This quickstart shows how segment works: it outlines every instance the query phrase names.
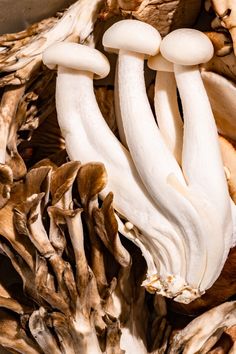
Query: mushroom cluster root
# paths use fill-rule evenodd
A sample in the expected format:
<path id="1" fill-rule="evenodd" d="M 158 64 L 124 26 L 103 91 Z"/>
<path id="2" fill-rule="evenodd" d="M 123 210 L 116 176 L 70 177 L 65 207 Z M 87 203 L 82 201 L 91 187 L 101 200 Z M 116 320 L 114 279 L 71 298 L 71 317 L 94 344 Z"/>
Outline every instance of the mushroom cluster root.
<path id="1" fill-rule="evenodd" d="M 134 349 L 143 354 L 147 353 L 149 344 L 155 342 L 157 347 L 162 345 L 166 347 L 170 332 L 170 327 L 160 321 L 166 316 L 165 299 L 147 301 L 145 290 L 139 287 L 145 275 L 145 264 L 138 249 L 125 241 L 125 248 L 121 241 L 112 203 L 114 195 L 108 194 L 102 203 L 98 200 L 98 195 L 106 184 L 107 176 L 104 166 L 100 163 L 91 163 L 82 165 L 78 162 L 68 162 L 59 166 L 48 160 L 42 160 L 39 165 L 33 168 L 26 174 L 25 178 L 13 183 L 11 197 L 0 211 L 0 252 L 12 262 L 8 269 L 9 283 L 5 276 L 5 272 L 0 272 L 0 305 L 1 309 L 0 332 L 0 345 L 11 352 L 30 353 L 119 353 L 133 353 Z M 148 336 L 148 325 L 153 322 L 153 331 Z M 162 328 L 162 333 L 158 333 L 158 327 Z M 153 309 L 149 308 L 152 302 Z"/>

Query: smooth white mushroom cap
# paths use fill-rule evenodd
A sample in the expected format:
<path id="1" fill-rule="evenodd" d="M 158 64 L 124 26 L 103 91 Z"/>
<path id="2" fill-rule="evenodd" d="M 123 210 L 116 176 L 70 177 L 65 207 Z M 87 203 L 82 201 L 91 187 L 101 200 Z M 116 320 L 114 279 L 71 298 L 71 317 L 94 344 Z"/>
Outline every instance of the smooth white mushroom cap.
<path id="1" fill-rule="evenodd" d="M 60 66 L 80 71 L 86 71 L 91 72 L 95 74 L 95 78 L 101 79 L 107 76 L 110 70 L 110 65 L 108 59 L 99 51 L 93 48 L 83 45 L 75 43 L 67 42 L 60 42 L 53 45 L 49 47 L 43 52 L 42 59 L 44 64 L 51 69 L 53 69 Z"/>
<path id="2" fill-rule="evenodd" d="M 164 58 L 159 52 L 158 54 L 149 58 L 147 62 L 148 67 L 153 70 L 165 72 L 174 72 L 174 68 L 173 63 Z"/>
<path id="3" fill-rule="evenodd" d="M 161 43 L 160 50 L 161 54 L 168 60 L 176 64 L 183 65 L 196 65 L 207 62 L 211 59 L 214 53 L 214 49 L 213 45 L 210 40 L 205 34 L 200 31 L 194 29 L 185 28 L 181 29 L 178 29 L 170 33 L 163 39 Z"/>
<path id="4" fill-rule="evenodd" d="M 133 52 L 140 53 L 148 55 L 156 55 L 159 51 L 161 41 L 161 37 L 158 31 L 152 26 L 146 23 L 136 20 L 122 20 L 114 24 L 104 33 L 103 40 L 103 45 L 107 51 L 114 52 L 116 53 L 120 50 L 125 50 Z"/>

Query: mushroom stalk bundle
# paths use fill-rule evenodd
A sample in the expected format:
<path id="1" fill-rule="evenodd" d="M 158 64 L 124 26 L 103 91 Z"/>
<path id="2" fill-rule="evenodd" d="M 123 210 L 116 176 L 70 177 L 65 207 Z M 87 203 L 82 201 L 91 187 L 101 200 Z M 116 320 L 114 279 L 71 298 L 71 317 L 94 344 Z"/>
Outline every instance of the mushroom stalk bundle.
<path id="1" fill-rule="evenodd" d="M 60 43 L 49 48 L 43 55 L 44 63 L 50 67 L 59 65 L 56 90 L 56 103 L 58 115 L 58 121 L 65 140 L 67 152 L 72 160 L 79 160 L 83 162 L 98 160 L 105 164 L 108 174 L 108 184 L 104 190 L 105 194 L 111 190 L 114 194 L 114 207 L 128 222 L 128 228 L 124 226 L 122 233 L 127 233 L 132 240 L 139 245 L 143 243 L 144 255 L 148 264 L 147 283 L 152 287 L 154 283 L 159 292 L 171 297 L 175 296 L 186 285 L 184 281 L 186 274 L 185 256 L 182 243 L 169 221 L 154 204 L 142 183 L 137 173 L 129 153 L 120 143 L 110 130 L 100 112 L 93 90 L 93 73 L 101 77 L 107 74 L 109 70 L 108 62 L 103 55 L 94 49 L 73 43 Z M 129 231 L 130 224 L 140 231 L 139 240 L 134 236 L 133 231 Z M 171 256 L 170 251 L 181 256 L 174 261 Z M 195 294 L 190 290 L 188 296 L 194 298 Z M 151 246 L 156 251 L 148 252 Z M 123 227 L 120 220 L 119 225 Z M 101 196 L 105 196 L 102 191 Z"/>
<path id="2" fill-rule="evenodd" d="M 133 20 L 119 21 L 108 29 L 104 36 L 103 41 L 105 48 L 116 51 L 120 50 L 118 62 L 118 77 L 121 114 L 126 140 L 133 160 L 140 176 L 151 197 L 166 218 L 172 220 L 172 226 L 184 244 L 187 268 L 186 281 L 190 288 L 198 289 L 203 292 L 211 286 L 219 276 L 233 241 L 232 217 L 230 201 L 219 148 L 218 137 L 213 115 L 200 76 L 198 68 L 193 65 L 209 60 L 213 54 L 213 47 L 209 39 L 199 31 L 185 29 L 173 32 L 165 37 L 161 45 L 162 55 L 171 62 L 176 63 L 179 54 L 185 66 L 174 65 L 173 67 L 183 106 L 185 123 L 184 124 L 183 151 L 181 160 L 182 172 L 178 165 L 172 152 L 167 148 L 162 136 L 164 131 L 155 126 L 155 121 L 147 100 L 143 76 L 143 65 L 144 55 L 150 55 L 152 48 L 152 31 L 148 32 L 146 24 L 137 23 Z M 180 118 L 174 117 L 179 122 L 175 126 L 176 132 L 179 136 L 178 143 L 182 143 Z M 186 39 L 189 34 L 189 41 L 196 47 L 198 52 L 193 55 Z M 182 292 L 174 300 L 186 302 L 186 293 Z M 139 30 L 140 40 L 136 40 L 136 34 Z M 146 41 L 141 37 L 146 30 Z M 175 42 L 171 39 L 176 34 L 178 38 Z M 166 111 L 170 113 L 170 107 L 166 105 Z M 183 75 L 178 74 L 182 67 Z M 123 33 L 130 33 L 125 38 Z M 209 143 L 209 149 L 204 148 Z M 157 121 L 163 117 L 157 117 Z"/>
<path id="3" fill-rule="evenodd" d="M 221 236 L 222 228 L 213 222 L 214 218 L 206 197 L 202 205 L 196 195 L 188 190 L 184 177 L 174 157 L 168 150 L 158 130 L 154 127 L 159 135 L 159 142 L 152 138 L 152 143 L 159 144 L 160 152 L 165 150 L 166 162 L 160 154 L 161 168 L 155 174 L 162 189 L 156 196 L 150 195 L 149 180 L 144 180 L 145 187 L 136 171 L 138 161 L 134 149 L 129 153 L 117 140 L 107 126 L 98 107 L 93 90 L 93 72 L 99 77 L 105 77 L 110 69 L 104 56 L 96 50 L 73 43 L 60 43 L 47 49 L 43 55 L 44 63 L 51 68 L 58 65 L 58 72 L 56 94 L 56 101 L 59 124 L 66 143 L 66 147 L 71 160 L 80 160 L 84 163 L 96 160 L 103 161 L 108 171 L 108 184 L 104 192 L 114 191 L 114 208 L 129 222 L 124 225 L 119 221 L 120 231 L 140 246 L 148 265 L 147 279 L 144 283 L 147 289 L 174 298 L 178 301 L 187 303 L 200 296 L 217 278 L 221 270 L 228 251 L 228 243 L 225 244 Z M 207 266 L 210 250 L 204 237 L 205 233 L 213 232 L 209 226 L 210 222 L 218 226 L 214 228 L 222 251 L 218 251 L 217 267 Z M 228 237 L 232 233 L 230 208 L 223 205 L 222 210 L 226 209 L 226 225 Z M 203 221 L 202 206 L 207 207 L 206 212 L 211 221 Z M 138 170 L 142 174 L 142 166 L 145 162 L 142 158 Z M 121 115 L 124 103 L 121 98 Z M 223 193 L 227 204 L 228 194 Z M 146 162 L 147 169 L 149 162 L 146 154 Z M 211 265 L 215 262 L 210 257 Z M 129 145 L 130 137 L 126 136 Z M 141 130 L 139 137 L 143 138 Z M 223 261 L 220 259 L 223 251 Z M 128 71 L 132 72 L 132 65 Z M 119 85 L 123 82 L 119 79 Z M 139 59 L 136 59 L 138 65 Z"/>

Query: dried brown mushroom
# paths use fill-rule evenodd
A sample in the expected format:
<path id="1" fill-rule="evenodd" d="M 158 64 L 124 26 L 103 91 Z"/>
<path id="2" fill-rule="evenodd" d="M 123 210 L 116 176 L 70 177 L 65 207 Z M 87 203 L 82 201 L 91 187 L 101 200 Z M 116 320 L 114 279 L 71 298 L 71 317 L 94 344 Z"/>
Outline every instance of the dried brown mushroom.
<path id="1" fill-rule="evenodd" d="M 25 338 L 38 349 L 37 353 L 62 353 L 76 353 L 78 345 L 84 353 L 100 353 L 107 349 L 107 353 L 116 348 L 116 353 L 122 353 L 122 348 L 127 350 L 130 345 L 130 340 L 134 340 L 134 345 L 142 348 L 142 353 L 146 352 L 145 341 L 149 312 L 145 304 L 145 290 L 138 290 L 146 269 L 142 264 L 142 273 L 136 276 L 139 286 L 131 282 L 135 268 L 131 266 L 131 258 L 119 239 L 117 223 L 112 206 L 112 195 L 107 196 L 100 207 L 97 194 L 106 182 L 106 175 L 103 165 L 96 163 L 81 165 L 77 162 L 70 162 L 58 168 L 46 166 L 42 166 L 31 170 L 24 181 L 14 183 L 12 191 L 16 190 L 2 211 L 3 215 L 7 211 L 16 228 L 12 235 L 1 239 L 1 252 L 11 260 L 13 266 L 21 277 L 25 294 L 20 302 L 2 288 L 0 307 L 16 312 L 18 319 L 17 325 L 20 329 L 23 318 L 30 331 Z M 111 263 L 109 273 L 102 263 L 110 259 Z M 24 297 L 34 303 L 32 307 L 24 305 Z M 8 349 L 11 345 L 6 341 L 0 339 L 0 344 Z M 135 336 L 132 329 L 135 323 L 140 324 Z M 142 308 L 143 321 L 138 321 L 140 305 Z M 28 245 L 32 256 L 32 264 L 27 253 Z M 132 308 L 133 315 L 127 317 Z M 87 246 L 90 250 L 90 256 L 86 251 Z M 7 321 L 7 315 L 2 317 Z"/>

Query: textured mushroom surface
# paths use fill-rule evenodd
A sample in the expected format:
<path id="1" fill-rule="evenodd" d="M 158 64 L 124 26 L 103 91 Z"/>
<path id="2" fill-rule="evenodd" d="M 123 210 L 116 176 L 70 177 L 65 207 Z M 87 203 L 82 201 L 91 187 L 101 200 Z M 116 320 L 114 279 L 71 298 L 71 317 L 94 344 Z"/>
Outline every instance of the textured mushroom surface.
<path id="1" fill-rule="evenodd" d="M 189 1 L 179 0 L 175 1 L 161 0 L 156 1 L 150 0 L 134 0 L 130 1 L 124 0 L 107 0 L 104 15 L 107 16 L 116 15 L 121 13 L 124 16 L 130 16 L 130 14 L 137 19 L 148 23 L 155 27 L 160 31 L 161 35 L 165 35 L 174 29 L 181 27 L 187 27 L 194 24 L 200 12 L 201 4 L 201 0 L 187 0 Z"/>
<path id="2" fill-rule="evenodd" d="M 109 184 L 110 172 L 97 158 L 83 165 L 78 160 L 70 161 L 65 150 L 65 141 L 57 121 L 55 106 L 55 87 L 56 71 L 50 71 L 41 62 L 43 50 L 58 41 L 81 42 L 94 46 L 101 38 L 107 23 L 123 18 L 134 18 L 155 26 L 164 35 L 176 28 L 185 26 L 192 27 L 200 14 L 201 0 L 106 0 L 79 0 L 66 11 L 61 12 L 18 33 L 0 35 L 0 97 L 0 150 L 1 154 L 0 167 L 0 353 L 45 354 L 101 354 L 194 353 L 231 354 L 236 351 L 235 301 L 224 302 L 235 299 L 236 289 L 236 247 L 231 249 L 219 278 L 205 294 L 189 304 L 181 304 L 157 294 L 147 292 L 143 285 L 149 267 L 153 266 L 151 254 L 147 252 L 148 247 L 153 246 L 145 235 L 140 236 L 140 230 L 114 209 L 117 191 L 111 189 Z M 202 65 L 202 74 L 221 136 L 219 142 L 232 206 L 236 199 L 235 158 L 235 60 L 229 33 L 221 30 L 208 35 L 216 49 L 212 61 Z M 119 138 L 116 119 L 117 109 L 117 98 L 112 77 L 99 83 L 94 88 L 98 106 L 113 134 Z M 180 101 L 177 95 L 174 73 L 168 73 L 156 89 L 159 93 L 167 89 L 173 101 L 163 99 L 163 107 L 168 103 L 176 108 L 181 129 L 180 140 L 181 150 L 175 155 L 181 170 L 182 126 Z M 166 256 L 162 242 L 154 244 L 153 253 L 158 264 Z M 181 263 L 172 247 L 178 247 L 178 242 L 170 242 L 168 250 L 171 257 L 168 262 L 174 266 Z M 127 197 L 131 188 L 125 177 L 124 168 L 119 168 L 120 183 L 126 183 Z M 143 207 L 135 192 L 129 206 Z M 150 92 L 154 81 L 154 73 L 146 80 Z M 157 228 L 164 225 L 159 217 L 154 221 Z M 150 93 L 152 112 L 158 112 L 157 103 L 155 108 Z M 154 220 L 159 210 L 152 206 Z M 106 157 L 114 158 L 110 148 Z M 150 226 L 150 219 L 146 219 L 147 231 Z M 169 129 L 163 124 L 162 131 Z M 126 237 L 120 236 L 119 229 Z"/>

